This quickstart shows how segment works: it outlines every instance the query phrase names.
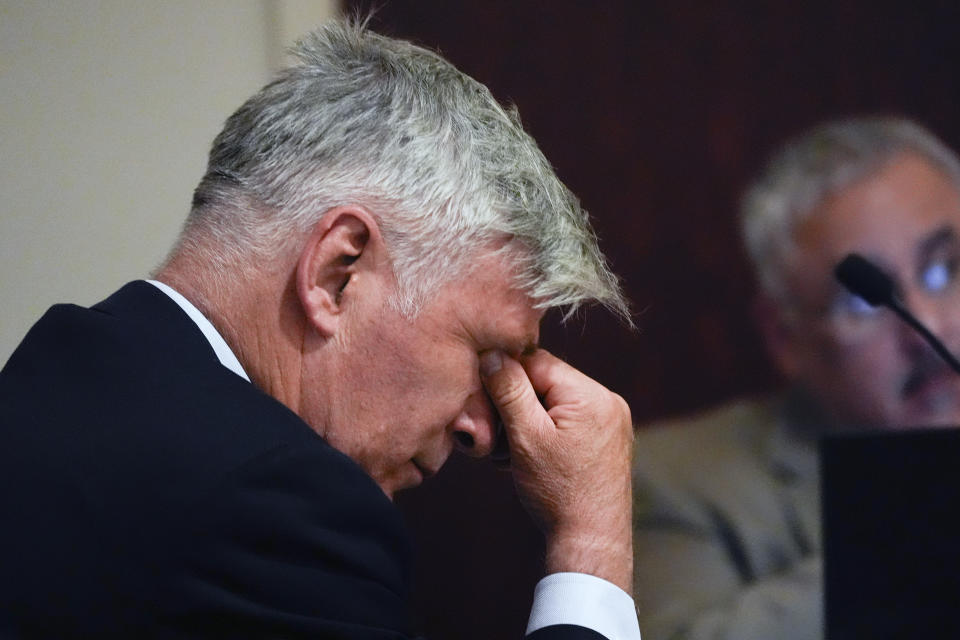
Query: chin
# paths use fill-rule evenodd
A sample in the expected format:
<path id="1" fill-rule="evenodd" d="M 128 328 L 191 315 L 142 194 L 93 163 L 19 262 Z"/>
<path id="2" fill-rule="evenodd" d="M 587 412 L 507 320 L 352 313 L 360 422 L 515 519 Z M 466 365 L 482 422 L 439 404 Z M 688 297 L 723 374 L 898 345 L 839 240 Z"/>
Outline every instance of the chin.
<path id="1" fill-rule="evenodd" d="M 960 405 L 956 396 L 951 395 L 951 397 L 943 398 L 925 398 L 923 402 L 915 403 L 904 414 L 904 418 L 894 427 L 905 428 L 939 428 L 960 426 Z"/>
<path id="2" fill-rule="evenodd" d="M 424 479 L 424 475 L 416 465 L 411 462 L 410 469 L 405 469 L 400 473 L 395 474 L 384 480 L 376 482 L 388 498 L 393 501 L 396 493 L 420 486 Z"/>
<path id="3" fill-rule="evenodd" d="M 908 428 L 954 428 L 960 426 L 960 416 L 953 414 L 948 416 L 936 415 L 917 419 L 905 426 Z"/>
<path id="4" fill-rule="evenodd" d="M 944 370 L 932 376 L 921 384 L 903 392 L 900 399 L 902 418 L 897 426 L 906 427 L 944 427 L 960 425 L 960 379 L 951 371 Z"/>
<path id="5" fill-rule="evenodd" d="M 403 489 L 403 486 L 398 486 L 398 479 L 394 477 L 391 477 L 383 480 L 376 480 L 377 485 L 378 485 L 389 500 L 393 501 L 395 496 L 396 492 Z"/>

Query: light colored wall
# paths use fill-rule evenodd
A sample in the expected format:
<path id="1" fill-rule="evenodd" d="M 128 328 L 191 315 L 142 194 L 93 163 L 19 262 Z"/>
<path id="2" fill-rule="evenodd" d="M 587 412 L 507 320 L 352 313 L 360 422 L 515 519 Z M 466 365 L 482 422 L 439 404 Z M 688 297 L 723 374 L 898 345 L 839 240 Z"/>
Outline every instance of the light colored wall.
<path id="1" fill-rule="evenodd" d="M 94 303 L 128 280 L 144 276 L 164 258 L 187 212 L 193 188 L 203 173 L 208 146 L 227 116 L 266 81 L 294 38 L 337 11 L 337 0 L 72 0 L 46 1 L 0 0 L 0 366 L 32 324 L 54 302 Z"/>

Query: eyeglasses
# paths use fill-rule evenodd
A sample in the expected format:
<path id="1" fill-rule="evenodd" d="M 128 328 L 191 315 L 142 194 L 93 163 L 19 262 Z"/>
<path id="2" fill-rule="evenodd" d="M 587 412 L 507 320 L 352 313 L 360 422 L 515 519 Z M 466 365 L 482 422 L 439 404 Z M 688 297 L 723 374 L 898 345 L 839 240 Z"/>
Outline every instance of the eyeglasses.
<path id="1" fill-rule="evenodd" d="M 818 309 L 804 311 L 795 309 L 793 315 L 812 322 L 842 342 L 852 343 L 870 339 L 888 328 L 888 324 L 898 322 L 891 310 L 872 306 L 862 298 L 837 285 L 835 294 L 829 302 Z M 890 274 L 894 282 L 896 295 L 908 305 L 916 295 L 926 296 L 935 304 L 952 313 L 954 309 L 960 309 L 960 284 L 958 278 L 960 267 L 960 251 L 951 247 L 947 250 L 930 255 L 928 260 L 918 269 L 908 288 L 904 288 L 904 279 L 895 274 Z"/>

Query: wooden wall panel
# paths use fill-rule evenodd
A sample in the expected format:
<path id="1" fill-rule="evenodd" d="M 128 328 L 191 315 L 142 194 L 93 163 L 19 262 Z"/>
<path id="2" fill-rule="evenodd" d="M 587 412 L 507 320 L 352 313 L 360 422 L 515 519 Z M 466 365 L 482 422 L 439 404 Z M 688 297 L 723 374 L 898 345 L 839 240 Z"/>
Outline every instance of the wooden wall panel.
<path id="1" fill-rule="evenodd" d="M 955 147 L 960 146 L 960 5 L 952 1 L 813 0 L 803 3 L 673 1 L 654 3 L 623 0 L 527 2 L 512 0 L 377 0 L 373 28 L 438 49 L 464 70 L 488 85 L 500 99 L 516 103 L 525 123 L 563 178 L 591 213 L 605 248 L 636 306 L 640 331 L 632 334 L 603 313 L 591 311 L 564 328 L 548 319 L 543 343 L 626 397 L 638 422 L 702 408 L 735 395 L 767 390 L 777 382 L 756 339 L 747 311 L 754 286 L 738 240 L 735 217 L 739 193 L 764 157 L 784 138 L 822 119 L 865 112 L 906 114 L 925 123 Z M 543 545 L 517 506 L 508 482 L 484 465 L 455 460 L 431 485 L 403 497 L 402 505 L 422 542 L 418 603 L 426 631 L 437 637 L 484 638 L 517 636 L 539 568 Z M 372 3 L 354 0 L 347 8 L 364 13 Z M 514 534 L 487 533 L 487 524 Z"/>

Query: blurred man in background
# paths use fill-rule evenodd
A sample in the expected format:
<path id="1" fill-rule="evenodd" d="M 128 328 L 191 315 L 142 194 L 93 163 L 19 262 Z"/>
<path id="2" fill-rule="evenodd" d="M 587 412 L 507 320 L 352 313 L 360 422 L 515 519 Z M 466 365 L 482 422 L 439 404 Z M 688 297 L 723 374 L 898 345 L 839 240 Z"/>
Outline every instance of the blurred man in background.
<path id="1" fill-rule="evenodd" d="M 905 305 L 955 353 L 960 347 L 960 164 L 955 154 L 921 126 L 899 119 L 863 118 L 825 123 L 789 142 L 774 155 L 743 199 L 741 231 L 760 286 L 756 309 L 762 339 L 788 386 L 782 392 L 760 399 L 743 399 L 700 415 L 641 429 L 634 449 L 636 598 L 645 639 L 704 638 L 796 640 L 821 637 L 823 621 L 817 439 L 822 434 L 844 428 L 900 428 L 960 425 L 960 380 L 916 333 L 888 310 L 873 307 L 841 287 L 833 277 L 834 266 L 852 251 L 863 255 L 890 274 Z"/>

